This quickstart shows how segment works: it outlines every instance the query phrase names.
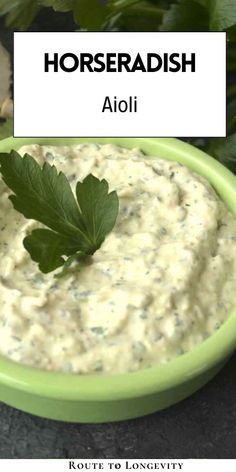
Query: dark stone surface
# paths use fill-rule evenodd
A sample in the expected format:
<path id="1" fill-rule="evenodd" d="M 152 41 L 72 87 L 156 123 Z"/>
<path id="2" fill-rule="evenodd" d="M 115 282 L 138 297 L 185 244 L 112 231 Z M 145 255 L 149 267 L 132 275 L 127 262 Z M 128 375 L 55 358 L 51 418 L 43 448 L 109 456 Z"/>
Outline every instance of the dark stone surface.
<path id="1" fill-rule="evenodd" d="M 0 403 L 0 459 L 7 458 L 88 458 L 151 458 L 236 458 L 236 353 L 218 376 L 201 390 L 188 399 L 169 409 L 140 419 L 111 424 L 95 425 L 89 425 L 69 424 L 42 419 L 26 414 Z M 73 30 L 73 22 L 70 14 L 56 15 L 46 11 L 41 13 L 31 28 L 32 31 L 49 30 Z M 12 51 L 12 33 L 4 29 L 2 20 L 0 18 L 0 38 L 8 49 Z"/>
<path id="2" fill-rule="evenodd" d="M 136 459 L 151 458 L 232 458 L 236 459 L 236 353 L 221 372 L 206 386 L 186 400 L 164 411 L 138 419 L 116 423 L 94 425 L 80 424 L 70 424 L 42 419 L 26 414 L 2 404 L 0 406 L 0 458 L 76 458 L 80 459 L 99 458 L 131 458 Z"/>

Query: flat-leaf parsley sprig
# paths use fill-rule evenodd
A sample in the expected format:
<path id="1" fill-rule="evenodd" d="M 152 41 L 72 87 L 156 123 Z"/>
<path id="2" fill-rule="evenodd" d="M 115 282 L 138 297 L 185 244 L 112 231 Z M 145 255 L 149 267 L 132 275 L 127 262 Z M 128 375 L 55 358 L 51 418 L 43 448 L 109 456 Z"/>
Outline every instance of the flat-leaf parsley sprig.
<path id="1" fill-rule="evenodd" d="M 77 258 L 81 259 L 94 253 L 100 247 L 108 233 L 113 229 L 118 213 L 119 205 L 117 193 L 113 191 L 109 193 L 108 182 L 104 179 L 100 180 L 90 173 L 82 182 L 77 182 L 76 189 L 76 200 L 69 183 L 63 172 L 58 173 L 56 167 L 45 162 L 42 168 L 31 155 L 26 154 L 22 158 L 15 150 L 8 153 L 0 153 L 0 170 L 4 183 L 15 193 L 9 197 L 15 209 L 29 219 L 33 219 L 50 229 L 43 228 L 35 229 L 23 239 L 23 245 L 30 255 L 33 261 L 38 262 L 40 270 L 45 273 L 51 272 L 61 266 L 68 267 L 70 263 Z"/>

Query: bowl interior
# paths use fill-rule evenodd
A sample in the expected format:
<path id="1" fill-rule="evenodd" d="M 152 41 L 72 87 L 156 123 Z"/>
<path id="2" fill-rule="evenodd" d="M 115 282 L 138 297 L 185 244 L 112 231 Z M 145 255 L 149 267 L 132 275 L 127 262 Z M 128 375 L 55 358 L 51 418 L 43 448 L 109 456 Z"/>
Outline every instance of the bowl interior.
<path id="1" fill-rule="evenodd" d="M 74 374 L 52 373 L 17 364 L 5 358 L 0 357 L 0 380 L 10 386 L 40 395 L 57 398 L 62 398 L 74 400 L 115 400 L 125 398 L 137 397 L 167 389 L 184 382 L 209 369 L 230 354 L 236 346 L 236 310 L 221 327 L 221 328 L 205 341 L 189 352 L 173 360 L 166 364 L 132 373 L 111 375 L 89 375 L 79 376 Z M 180 162 L 207 178 L 232 212 L 236 215 L 236 177 L 228 170 L 214 159 L 201 151 L 177 139 L 153 138 L 10 138 L 0 141 L 0 152 L 8 152 L 12 149 L 16 150 L 26 144 L 34 144 L 69 145 L 84 142 L 112 143 L 129 148 L 137 147 L 143 150 L 146 154 Z"/>

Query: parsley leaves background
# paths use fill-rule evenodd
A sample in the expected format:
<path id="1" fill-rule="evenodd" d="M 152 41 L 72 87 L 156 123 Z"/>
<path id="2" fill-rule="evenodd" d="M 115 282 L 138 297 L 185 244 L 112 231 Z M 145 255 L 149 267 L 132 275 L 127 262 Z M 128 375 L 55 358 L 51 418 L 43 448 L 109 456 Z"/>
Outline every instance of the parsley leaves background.
<path id="1" fill-rule="evenodd" d="M 21 30 L 42 31 L 42 23 L 45 31 L 71 31 L 75 30 L 118 31 L 227 31 L 227 102 L 227 138 L 216 138 L 212 139 L 202 138 L 188 138 L 187 141 L 209 153 L 236 173 L 236 0 L 16 0 L 12 1 L 6 0 L 0 0 L 0 15 L 8 32 L 9 44 L 12 45 L 12 31 Z M 12 128 L 12 122 L 0 124 L 0 139 L 10 135 Z M 1 38 L 1 23 L 0 25 L 0 40 Z M 40 27 L 36 27 L 39 20 Z M 204 104 L 202 112 L 204 113 Z"/>

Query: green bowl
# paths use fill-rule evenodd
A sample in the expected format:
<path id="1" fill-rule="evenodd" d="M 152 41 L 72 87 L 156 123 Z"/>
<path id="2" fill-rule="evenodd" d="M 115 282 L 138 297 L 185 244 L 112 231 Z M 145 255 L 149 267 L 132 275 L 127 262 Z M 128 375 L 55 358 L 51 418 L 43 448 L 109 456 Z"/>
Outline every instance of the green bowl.
<path id="1" fill-rule="evenodd" d="M 166 364 L 132 373 L 113 375 L 77 375 L 47 372 L 21 365 L 0 357 L 0 400 L 10 405 L 30 413 L 53 419 L 74 422 L 104 422 L 122 420 L 148 414 L 160 410 L 180 401 L 190 395 L 205 384 L 220 370 L 234 350 L 236 345 L 236 312 L 234 312 L 216 333 L 191 351 Z M 118 138 L 75 139 L 37 138 L 24 139 L 18 138 L 9 138 L 0 142 L 0 152 L 7 152 L 13 149 L 17 149 L 23 145 L 33 143 L 59 145 L 72 144 L 84 142 L 112 143 L 127 147 L 139 147 L 147 154 L 156 155 L 166 159 L 179 161 L 208 179 L 236 217 L 236 177 L 214 159 L 197 149 L 176 139 Z"/>

